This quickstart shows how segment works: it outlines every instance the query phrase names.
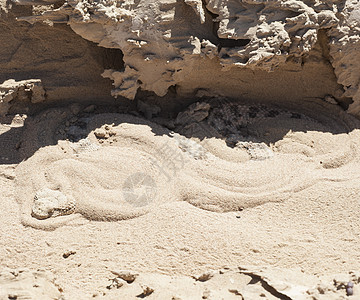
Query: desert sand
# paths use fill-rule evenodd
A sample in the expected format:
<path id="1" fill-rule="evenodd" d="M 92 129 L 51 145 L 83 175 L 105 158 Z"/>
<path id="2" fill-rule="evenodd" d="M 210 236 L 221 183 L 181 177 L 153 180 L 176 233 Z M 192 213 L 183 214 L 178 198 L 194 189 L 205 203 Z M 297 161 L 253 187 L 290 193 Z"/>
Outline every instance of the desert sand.
<path id="1" fill-rule="evenodd" d="M 111 113 L 99 108 L 75 105 L 65 108 L 50 108 L 32 117 L 16 116 L 2 124 L 1 144 L 9 146 L 1 149 L 1 264 L 9 269 L 0 276 L 0 295 L 5 299 L 9 293 L 32 294 L 35 299 L 76 299 L 104 298 L 109 299 L 130 299 L 140 295 L 153 299 L 264 299 L 345 299 L 347 282 L 353 282 L 354 299 L 359 296 L 359 220 L 357 212 L 359 205 L 359 150 L 360 138 L 359 121 L 335 105 L 325 103 L 313 104 L 296 111 L 297 118 L 289 118 L 290 108 L 273 108 L 283 112 L 274 117 L 255 118 L 248 127 L 247 141 L 265 145 L 254 152 L 242 146 L 230 147 L 222 137 L 216 135 L 206 121 L 214 110 L 204 102 L 190 106 L 175 119 L 161 120 L 167 127 L 158 124 L 156 118 L 149 120 L 137 113 Z M 56 193 L 64 195 L 66 200 L 61 203 Z M 270 155 L 264 158 L 261 154 L 265 148 Z M 31 287 L 31 281 L 40 286 L 37 290 Z M 242 109 L 248 104 L 234 103 Z M 37 296 L 40 288 L 44 296 Z M 47 200 L 35 206 L 40 199 Z M 199 126 L 195 132 L 191 125 Z"/>
<path id="2" fill-rule="evenodd" d="M 262 1 L 254 0 L 121 0 L 0 0 L 0 217 L 0 299 L 228 299 L 360 299 L 360 84 L 360 3 L 353 0 L 311 1 L 291 0 Z"/>

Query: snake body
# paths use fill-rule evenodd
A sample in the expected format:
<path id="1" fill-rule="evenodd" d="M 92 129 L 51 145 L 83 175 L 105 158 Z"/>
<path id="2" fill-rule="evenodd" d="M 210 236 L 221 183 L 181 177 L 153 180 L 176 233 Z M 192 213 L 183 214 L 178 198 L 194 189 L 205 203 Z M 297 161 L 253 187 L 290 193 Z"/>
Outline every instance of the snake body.
<path id="1" fill-rule="evenodd" d="M 215 103 L 199 102 L 189 106 L 185 111 L 180 113 L 176 121 L 181 124 L 179 131 L 187 135 L 185 130 L 195 126 L 193 124 L 200 124 L 201 130 L 208 136 L 214 136 L 214 131 L 225 140 L 228 146 L 245 150 L 248 154 L 251 160 L 263 160 L 273 157 L 274 154 L 271 147 L 249 130 L 250 125 L 256 124 L 264 121 L 282 119 L 288 119 L 309 120 L 314 121 L 309 117 L 299 113 L 258 104 L 250 105 L 246 105 L 233 102 L 219 102 Z"/>

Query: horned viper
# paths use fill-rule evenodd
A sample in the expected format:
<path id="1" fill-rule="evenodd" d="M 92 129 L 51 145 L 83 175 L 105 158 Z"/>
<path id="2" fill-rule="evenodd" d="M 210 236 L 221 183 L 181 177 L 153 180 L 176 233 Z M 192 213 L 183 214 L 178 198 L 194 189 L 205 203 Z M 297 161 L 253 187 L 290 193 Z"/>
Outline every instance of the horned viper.
<path id="1" fill-rule="evenodd" d="M 263 121 L 270 120 L 289 119 L 308 120 L 315 121 L 303 114 L 273 107 L 258 104 L 250 105 L 246 105 L 234 102 L 222 101 L 217 102 L 198 102 L 191 105 L 184 111 L 178 114 L 175 122 L 178 126 L 176 130 L 188 136 L 192 135 L 191 128 L 196 124 L 206 136 L 217 136 L 225 139 L 228 146 L 244 149 L 248 154 L 252 160 L 261 160 L 269 158 L 274 155 L 270 147 L 265 142 L 249 131 L 249 126 Z"/>

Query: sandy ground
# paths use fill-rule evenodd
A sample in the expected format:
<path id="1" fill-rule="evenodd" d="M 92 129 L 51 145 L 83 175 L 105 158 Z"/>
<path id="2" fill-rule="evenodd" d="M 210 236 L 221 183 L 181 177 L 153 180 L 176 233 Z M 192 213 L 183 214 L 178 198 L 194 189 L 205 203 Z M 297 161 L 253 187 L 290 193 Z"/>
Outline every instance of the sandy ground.
<path id="1" fill-rule="evenodd" d="M 244 149 L 231 148 L 205 128 L 202 137 L 194 136 L 190 139 L 172 133 L 169 129 L 134 115 L 115 113 L 99 113 L 92 108 L 83 109 L 76 106 L 48 110 L 32 117 L 10 116 L 2 120 L 1 131 L 0 199 L 2 206 L 0 213 L 0 260 L 3 272 L 0 276 L 0 299 L 20 299 L 25 294 L 37 299 L 79 299 L 102 298 L 111 299 L 145 297 L 157 299 L 345 299 L 353 291 L 352 299 L 360 299 L 360 252 L 359 215 L 360 197 L 359 122 L 334 105 L 320 104 L 303 110 L 314 120 L 261 120 L 251 126 L 254 133 L 270 147 L 275 156 L 262 160 L 252 160 Z M 53 191 L 65 196 L 66 201 L 60 204 Z M 34 195 L 40 203 L 34 216 Z"/>

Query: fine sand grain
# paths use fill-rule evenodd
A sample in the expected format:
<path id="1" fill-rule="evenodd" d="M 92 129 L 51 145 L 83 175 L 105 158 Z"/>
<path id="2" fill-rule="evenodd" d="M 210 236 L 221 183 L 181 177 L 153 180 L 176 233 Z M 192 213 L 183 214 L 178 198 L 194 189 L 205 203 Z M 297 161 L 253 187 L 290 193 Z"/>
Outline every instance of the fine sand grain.
<path id="1" fill-rule="evenodd" d="M 276 118 L 256 118 L 248 124 L 246 141 L 240 141 L 240 146 L 229 146 L 222 133 L 216 132 L 204 116 L 199 122 L 192 121 L 175 127 L 175 133 L 155 123 L 133 115 L 117 113 L 75 113 L 69 108 L 58 108 L 45 111 L 24 121 L 24 126 L 5 121 L 0 131 L 1 149 L 0 179 L 1 222 L 0 260 L 2 265 L 35 269 L 42 267 L 54 273 L 64 295 L 70 299 L 103 296 L 135 295 L 138 291 L 130 288 L 123 289 L 128 283 L 115 278 L 110 271 L 126 269 L 143 274 L 142 283 L 151 284 L 139 290 L 147 297 L 160 297 L 159 291 L 166 289 L 153 282 L 168 281 L 167 276 L 175 276 L 185 292 L 192 276 L 229 266 L 233 268 L 247 265 L 256 266 L 256 279 L 265 267 L 303 270 L 309 280 L 315 275 L 328 276 L 360 269 L 359 202 L 360 163 L 359 154 L 360 138 L 359 121 L 348 115 L 335 105 L 322 104 L 304 107 L 300 113 L 307 118 L 289 118 L 284 114 Z M 248 150 L 260 143 L 273 154 L 259 159 Z M 41 205 L 36 208 L 46 210 L 45 218 L 36 218 L 33 212 L 35 194 Z M 215 298 L 221 289 L 216 282 L 209 285 Z M 74 209 L 66 209 L 66 200 L 58 207 L 59 199 L 70 199 Z M 246 283 L 248 274 L 230 271 Z M 264 274 L 276 283 L 282 271 L 276 275 Z M 49 196 L 43 196 L 42 189 L 50 189 Z M 176 288 L 173 295 L 161 294 L 171 298 L 180 293 Z M 245 283 L 237 287 L 239 294 L 243 288 L 246 293 Z M 202 295 L 203 290 L 193 290 L 196 295 Z M 271 292 L 267 299 L 277 299 Z M 307 280 L 306 291 L 312 287 Z M 237 294 L 234 287 L 231 296 Z"/>

